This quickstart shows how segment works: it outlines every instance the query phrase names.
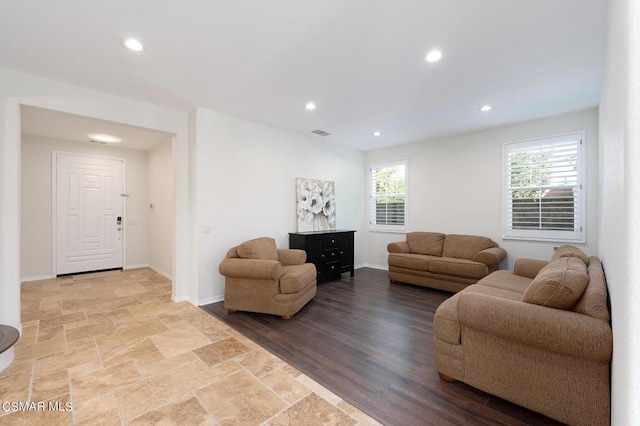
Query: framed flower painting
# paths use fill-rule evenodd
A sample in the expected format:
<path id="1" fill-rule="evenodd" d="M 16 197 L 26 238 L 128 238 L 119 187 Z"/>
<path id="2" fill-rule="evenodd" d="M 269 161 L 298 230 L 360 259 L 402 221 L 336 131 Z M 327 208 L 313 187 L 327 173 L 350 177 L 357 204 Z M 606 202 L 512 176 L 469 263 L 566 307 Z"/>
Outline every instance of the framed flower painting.
<path id="1" fill-rule="evenodd" d="M 336 222 L 335 201 L 335 186 L 333 181 L 325 181 L 313 179 L 300 178 L 296 178 L 297 223 L 298 227 L 298 232 L 334 230 Z"/>

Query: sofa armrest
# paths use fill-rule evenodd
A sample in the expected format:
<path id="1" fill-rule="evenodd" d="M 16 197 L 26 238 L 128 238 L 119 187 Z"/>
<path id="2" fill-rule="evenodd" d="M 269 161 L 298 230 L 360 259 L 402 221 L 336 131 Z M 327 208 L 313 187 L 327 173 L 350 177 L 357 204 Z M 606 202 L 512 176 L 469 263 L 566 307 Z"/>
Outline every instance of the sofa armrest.
<path id="1" fill-rule="evenodd" d="M 506 252 L 503 248 L 499 247 L 492 247 L 487 249 L 482 250 L 474 256 L 473 261 L 482 263 L 488 266 L 490 272 L 497 270 L 501 261 L 507 256 Z"/>
<path id="2" fill-rule="evenodd" d="M 576 312 L 550 308 L 479 293 L 462 293 L 459 298 L 457 310 L 459 322 L 465 327 L 478 330 L 507 340 L 553 352 L 579 358 L 607 362 L 611 360 L 613 345 L 612 331 L 608 323 Z"/>
<path id="3" fill-rule="evenodd" d="M 278 249 L 278 255 L 279 259 L 283 266 L 288 266 L 304 264 L 306 261 L 307 255 L 305 251 L 300 249 Z"/>
<path id="4" fill-rule="evenodd" d="M 516 260 L 514 267 L 514 274 L 525 277 L 533 279 L 540 271 L 545 266 L 549 263 L 548 261 L 538 260 L 532 259 L 520 258 Z"/>
<path id="5" fill-rule="evenodd" d="M 387 249 L 389 253 L 410 253 L 410 249 L 408 244 L 406 241 L 398 242 L 396 242 L 387 244 Z"/>
<path id="6" fill-rule="evenodd" d="M 275 260 L 255 259 L 225 258 L 219 265 L 219 273 L 225 276 L 236 278 L 263 279 L 267 280 L 271 279 L 277 281 L 284 273 L 284 269 L 281 263 Z"/>

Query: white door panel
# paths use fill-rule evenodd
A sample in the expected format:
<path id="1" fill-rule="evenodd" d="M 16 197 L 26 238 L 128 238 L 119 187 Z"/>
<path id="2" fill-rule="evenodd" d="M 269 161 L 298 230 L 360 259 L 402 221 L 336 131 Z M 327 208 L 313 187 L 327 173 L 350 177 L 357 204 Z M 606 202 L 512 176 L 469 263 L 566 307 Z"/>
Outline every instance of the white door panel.
<path id="1" fill-rule="evenodd" d="M 117 223 L 117 218 L 123 216 L 124 168 L 123 160 L 84 156 L 64 153 L 56 153 L 56 275 L 116 268 L 122 268 L 123 264 L 122 224 Z"/>

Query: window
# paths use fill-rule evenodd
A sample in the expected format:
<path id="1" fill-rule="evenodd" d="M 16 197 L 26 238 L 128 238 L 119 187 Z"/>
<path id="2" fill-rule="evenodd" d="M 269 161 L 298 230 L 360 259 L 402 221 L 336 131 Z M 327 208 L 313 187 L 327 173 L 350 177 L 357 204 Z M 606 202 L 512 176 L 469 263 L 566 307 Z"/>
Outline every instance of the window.
<path id="1" fill-rule="evenodd" d="M 522 142 L 505 143 L 504 150 L 506 183 L 505 238 L 558 241 L 584 242 L 583 221 L 584 214 L 583 163 L 583 153 L 584 131 Z"/>
<path id="2" fill-rule="evenodd" d="M 375 163 L 370 166 L 370 230 L 377 231 L 402 232 L 406 232 L 408 171 L 407 160 L 398 160 L 398 161 Z"/>

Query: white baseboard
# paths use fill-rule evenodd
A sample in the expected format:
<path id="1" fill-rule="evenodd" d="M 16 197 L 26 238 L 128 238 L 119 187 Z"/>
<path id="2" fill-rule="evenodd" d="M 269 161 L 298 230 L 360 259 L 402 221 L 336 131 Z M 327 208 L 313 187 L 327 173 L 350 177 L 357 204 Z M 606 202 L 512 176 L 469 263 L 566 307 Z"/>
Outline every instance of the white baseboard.
<path id="1" fill-rule="evenodd" d="M 213 303 L 216 303 L 224 300 L 224 296 L 222 295 L 218 295 L 220 296 L 215 296 L 203 299 L 198 300 L 196 304 L 197 306 L 201 306 Z"/>
<path id="2" fill-rule="evenodd" d="M 41 275 L 43 276 L 24 277 L 21 278 L 22 282 L 29 282 L 34 281 L 45 280 L 55 278 L 53 275 Z"/>
<path id="3" fill-rule="evenodd" d="M 136 269 L 144 268 L 148 268 L 150 266 L 147 264 L 139 264 L 137 265 L 127 265 L 123 267 L 123 270 Z"/>
<path id="4" fill-rule="evenodd" d="M 161 275 L 171 281 L 173 281 L 173 277 L 168 273 L 152 265 L 148 265 L 148 268 Z"/>
<path id="5" fill-rule="evenodd" d="M 382 270 L 388 270 L 388 265 L 380 265 L 365 263 L 365 266 L 370 268 Z"/>
<path id="6" fill-rule="evenodd" d="M 178 303 L 186 301 L 190 301 L 189 300 L 187 296 L 183 296 L 175 297 L 177 296 L 172 296 L 171 299 L 174 303 Z"/>

